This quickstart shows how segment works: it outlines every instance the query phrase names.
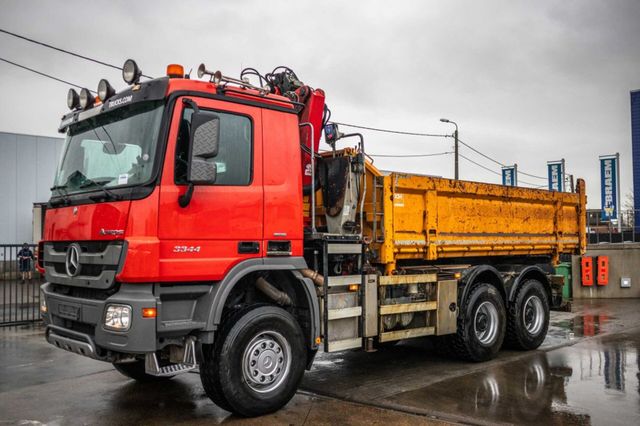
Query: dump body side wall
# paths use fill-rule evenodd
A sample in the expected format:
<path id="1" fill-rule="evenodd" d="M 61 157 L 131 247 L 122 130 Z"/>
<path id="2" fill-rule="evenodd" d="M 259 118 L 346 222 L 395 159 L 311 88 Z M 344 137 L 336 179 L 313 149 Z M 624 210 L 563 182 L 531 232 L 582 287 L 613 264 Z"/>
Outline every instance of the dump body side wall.
<path id="1" fill-rule="evenodd" d="M 585 210 L 584 181 L 579 181 L 577 193 L 564 193 L 548 191 L 398 173 L 393 173 L 383 176 L 374 168 L 368 167 L 367 179 L 371 189 L 377 180 L 377 191 L 369 191 L 365 206 L 367 221 L 364 232 L 373 240 L 372 245 L 378 254 L 378 262 L 393 269 L 398 261 L 405 260 L 436 261 L 442 259 L 492 256 L 550 256 L 555 259 L 562 253 L 581 253 L 584 249 L 584 218 Z M 373 235 L 373 223 L 376 219 L 376 236 Z"/>

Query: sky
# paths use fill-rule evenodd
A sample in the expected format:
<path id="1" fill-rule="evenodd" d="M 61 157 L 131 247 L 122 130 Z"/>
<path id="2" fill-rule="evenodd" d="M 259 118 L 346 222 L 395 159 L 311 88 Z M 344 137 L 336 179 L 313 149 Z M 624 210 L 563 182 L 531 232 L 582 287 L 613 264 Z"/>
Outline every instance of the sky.
<path id="1" fill-rule="evenodd" d="M 413 132 L 452 133 L 453 125 L 439 122 L 443 116 L 458 123 L 461 140 L 503 164 L 517 163 L 520 171 L 545 178 L 547 161 L 565 159 L 567 173 L 586 179 L 589 208 L 600 207 L 599 155 L 620 153 L 622 196 L 632 191 L 631 155 L 630 90 L 640 89 L 640 0 L 597 0 L 379 1 L 63 1 L 1 0 L 0 28 L 117 65 L 133 57 L 147 75 L 162 76 L 168 63 L 179 63 L 195 71 L 200 63 L 229 76 L 238 76 L 241 69 L 250 66 L 267 73 L 277 65 L 289 65 L 306 84 L 325 90 L 333 121 Z M 55 136 L 61 115 L 66 112 L 66 94 L 69 86 L 0 62 L 0 131 Z M 107 78 L 117 90 L 125 88 L 120 72 L 0 33 L 0 57 L 94 90 L 100 78 Z M 452 152 L 452 138 L 422 138 L 364 131 L 367 153 L 396 155 Z M 453 154 L 415 158 L 376 158 L 375 163 L 380 169 L 453 177 Z M 459 152 L 492 172 L 460 158 L 460 179 L 500 183 L 500 166 L 462 146 Z M 521 186 L 546 185 L 546 179 L 520 175 Z"/>

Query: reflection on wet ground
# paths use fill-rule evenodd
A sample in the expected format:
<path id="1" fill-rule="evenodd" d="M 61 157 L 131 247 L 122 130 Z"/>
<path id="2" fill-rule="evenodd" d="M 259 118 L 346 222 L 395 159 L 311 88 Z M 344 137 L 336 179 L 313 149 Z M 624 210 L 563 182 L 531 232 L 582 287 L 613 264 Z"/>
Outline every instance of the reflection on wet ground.
<path id="1" fill-rule="evenodd" d="M 38 422 L 64 424 L 180 424 L 228 423 L 251 424 L 402 424 L 431 423 L 436 419 L 477 424 L 640 424 L 640 311 L 637 299 L 575 303 L 573 313 L 554 312 L 548 337 L 540 350 L 529 352 L 502 351 L 494 361 L 477 364 L 436 357 L 429 339 L 405 341 L 396 346 L 373 353 L 358 351 L 318 355 L 313 369 L 304 375 L 302 390 L 338 399 L 328 399 L 301 392 L 281 411 L 259 419 L 239 419 L 212 404 L 203 391 L 197 374 L 185 374 L 159 386 L 137 384 L 119 375 L 110 365 L 59 350 L 44 342 L 42 327 L 0 327 L 0 423 Z"/>
<path id="2" fill-rule="evenodd" d="M 428 339 L 403 342 L 398 346 L 370 354 L 357 353 L 321 354 L 313 370 L 305 375 L 303 384 L 306 389 L 322 394 L 397 409 L 408 412 L 435 415 L 439 418 L 469 423 L 566 424 L 640 424 L 640 327 L 640 311 L 636 299 L 575 302 L 573 313 L 553 312 L 548 336 L 540 350 L 529 352 L 502 351 L 496 360 L 481 364 L 472 364 L 435 357 Z"/>
<path id="3" fill-rule="evenodd" d="M 213 404 L 205 394 L 197 374 L 183 374 L 163 384 L 138 383 L 123 377 L 108 364 L 75 355 L 55 348 L 44 341 L 43 327 L 34 326 L 0 327 L 0 425 L 93 425 L 182 424 L 195 425 L 199 424 L 268 425 L 278 424 L 287 425 L 313 424 L 330 425 L 336 424 L 375 425 L 435 425 L 443 423 L 425 417 L 301 393 L 297 394 L 287 406 L 275 413 L 255 419 L 239 418 Z"/>
<path id="4" fill-rule="evenodd" d="M 640 331 L 632 334 L 615 335 L 599 341 L 586 341 L 575 346 L 558 349 L 546 353 L 538 352 L 528 357 L 498 365 L 481 372 L 439 382 L 423 388 L 398 394 L 387 400 L 407 408 L 414 407 L 418 411 L 440 412 L 461 420 L 494 423 L 546 424 L 637 424 L 640 420 L 640 367 L 638 354 L 640 350 Z"/>

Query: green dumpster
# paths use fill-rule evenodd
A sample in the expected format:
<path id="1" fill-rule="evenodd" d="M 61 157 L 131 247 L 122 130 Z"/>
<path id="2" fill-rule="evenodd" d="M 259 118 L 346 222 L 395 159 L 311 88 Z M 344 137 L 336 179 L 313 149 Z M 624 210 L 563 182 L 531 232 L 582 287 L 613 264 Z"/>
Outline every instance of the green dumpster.
<path id="1" fill-rule="evenodd" d="M 564 278 L 563 292 L 562 292 L 564 301 L 565 300 L 571 299 L 572 295 L 571 269 L 571 263 L 565 263 L 561 263 L 556 266 L 555 271 L 556 275 L 562 275 Z"/>

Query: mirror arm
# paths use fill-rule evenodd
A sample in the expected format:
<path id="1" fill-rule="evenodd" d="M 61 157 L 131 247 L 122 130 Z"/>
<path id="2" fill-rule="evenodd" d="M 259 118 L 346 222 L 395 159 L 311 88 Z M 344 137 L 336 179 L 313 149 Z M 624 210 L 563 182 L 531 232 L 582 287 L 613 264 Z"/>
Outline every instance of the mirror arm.
<path id="1" fill-rule="evenodd" d="M 194 114 L 200 111 L 196 103 L 191 99 L 187 98 L 183 98 L 183 104 L 190 106 L 193 109 L 194 113 Z"/>
<path id="2" fill-rule="evenodd" d="M 191 200 L 194 190 L 194 185 L 193 183 L 189 183 L 187 189 L 185 193 L 179 196 L 178 201 L 181 208 L 184 208 L 188 206 Z"/>

